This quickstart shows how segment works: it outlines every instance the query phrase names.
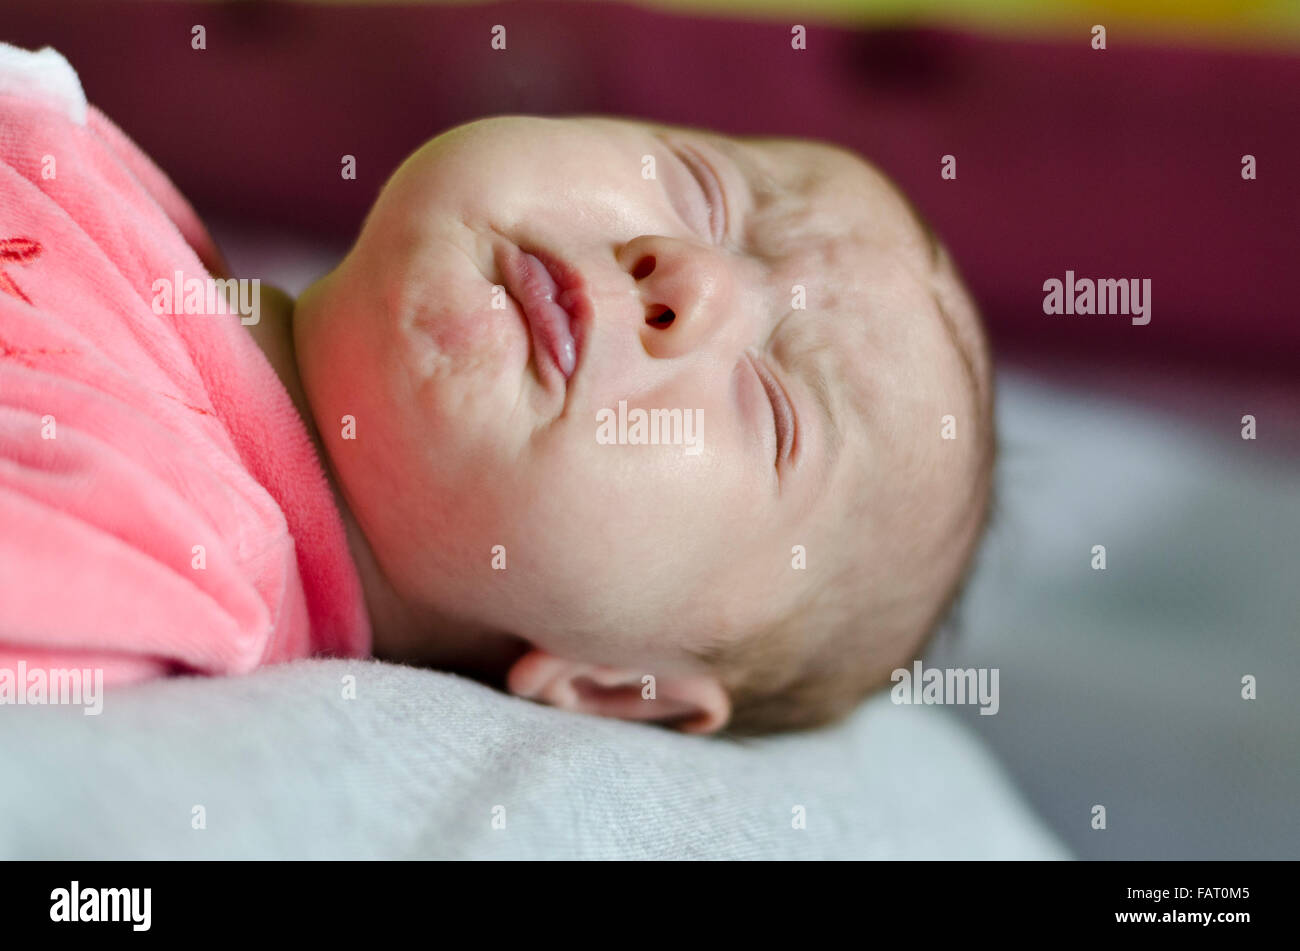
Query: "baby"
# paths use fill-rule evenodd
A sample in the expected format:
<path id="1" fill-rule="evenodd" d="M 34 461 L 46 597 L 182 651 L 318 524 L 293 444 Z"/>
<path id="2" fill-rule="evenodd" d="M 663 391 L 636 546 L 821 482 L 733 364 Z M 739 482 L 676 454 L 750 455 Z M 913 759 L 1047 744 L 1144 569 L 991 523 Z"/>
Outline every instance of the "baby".
<path id="1" fill-rule="evenodd" d="M 573 710 L 674 723 L 686 730 L 765 730 L 814 725 L 836 718 L 915 655 L 954 597 L 980 531 L 989 495 L 992 447 L 989 357 L 975 311 L 946 253 L 882 174 L 842 149 L 800 141 L 737 138 L 634 121 L 505 117 L 474 122 L 439 136 L 412 155 L 386 185 L 349 255 L 299 299 L 277 369 L 303 392 L 348 513 L 379 654 L 419 663 L 507 672 L 511 692 Z M 645 410 L 666 409 L 698 421 L 697 446 L 611 443 L 596 434 L 621 404 Z M 356 418 L 356 439 L 342 438 L 344 416 Z"/>
<path id="2" fill-rule="evenodd" d="M 0 497 L 14 534 L 0 545 L 7 608 L 0 612 L 0 664 L 129 661 L 118 681 L 184 670 L 223 674 L 317 652 L 374 654 L 471 674 L 559 708 L 703 731 L 756 732 L 818 725 L 839 717 L 918 653 L 953 601 L 980 534 L 990 491 L 993 441 L 989 352 L 972 302 L 935 237 L 879 171 L 839 148 L 794 140 L 744 139 L 626 120 L 505 117 L 476 121 L 438 136 L 411 156 L 385 186 L 350 253 L 296 301 L 264 287 L 257 322 L 149 314 L 150 283 L 184 264 L 219 275 L 222 265 L 196 220 L 158 172 L 92 109 L 87 127 L 151 196 L 137 227 L 123 209 L 74 213 L 109 222 L 55 238 L 41 233 L 96 196 L 65 179 L 40 180 L 28 106 L 2 97 L 0 139 L 13 183 L 0 212 L 14 263 L 0 277 L 0 487 L 40 501 L 40 508 Z M 112 279 L 76 280 L 99 264 L 80 236 L 128 243 Z M 141 605 L 113 593 L 135 577 L 157 600 Z M 89 307 L 74 294 L 117 295 L 126 303 Z M 128 192 L 127 176 L 112 170 L 113 201 Z M 72 577 L 92 579 L 74 599 L 65 597 Z M 66 149 L 93 148 L 74 128 Z M 106 425 L 113 438 L 76 440 Z M 54 198 L 47 224 L 33 209 Z"/>

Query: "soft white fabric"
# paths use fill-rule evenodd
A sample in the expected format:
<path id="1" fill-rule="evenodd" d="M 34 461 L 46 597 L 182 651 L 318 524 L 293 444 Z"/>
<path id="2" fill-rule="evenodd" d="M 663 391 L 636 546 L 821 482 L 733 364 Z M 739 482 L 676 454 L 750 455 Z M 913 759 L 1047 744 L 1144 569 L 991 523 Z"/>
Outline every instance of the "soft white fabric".
<path id="1" fill-rule="evenodd" d="M 0 94 L 43 99 L 67 115 L 74 123 L 85 126 L 87 117 L 87 102 L 77 73 L 63 56 L 49 46 L 36 51 L 29 51 L 0 41 Z"/>
<path id="2" fill-rule="evenodd" d="M 446 674 L 377 663 L 335 660 L 297 662 L 240 678 L 161 681 L 108 694 L 100 717 L 69 707 L 0 707 L 0 857 L 5 858 L 725 858 L 1055 858 L 1065 853 L 1026 808 L 990 758 L 946 709 L 895 706 L 881 696 L 836 729 L 743 742 L 679 735 L 658 728 L 570 714 L 522 701 Z M 356 699 L 343 699 L 343 679 L 356 677 Z M 191 828 L 196 805 L 204 808 L 206 829 Z M 806 813 L 806 830 L 792 827 L 798 806 Z"/>

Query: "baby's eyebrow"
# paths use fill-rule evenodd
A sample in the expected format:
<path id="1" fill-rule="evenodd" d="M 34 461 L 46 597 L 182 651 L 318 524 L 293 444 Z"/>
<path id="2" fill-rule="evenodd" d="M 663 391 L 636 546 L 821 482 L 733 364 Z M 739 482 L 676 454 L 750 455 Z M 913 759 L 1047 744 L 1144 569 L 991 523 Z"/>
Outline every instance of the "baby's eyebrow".
<path id="1" fill-rule="evenodd" d="M 929 224 L 919 213 L 915 207 L 909 201 L 909 208 L 912 214 L 913 220 L 923 237 L 925 245 L 928 250 L 930 264 L 933 271 L 938 271 L 940 264 L 940 254 L 941 246 L 935 233 Z"/>
<path id="2" fill-rule="evenodd" d="M 926 262 L 929 266 L 929 273 L 933 274 L 939 271 L 941 262 L 941 245 L 935 232 L 909 196 L 897 187 L 890 185 L 894 195 L 902 203 L 906 210 L 916 233 L 920 236 L 919 246 L 925 250 Z"/>
<path id="3" fill-rule="evenodd" d="M 805 377 L 821 409 L 823 419 L 826 425 L 826 467 L 829 472 L 837 460 L 843 441 L 843 434 L 834 405 L 831 389 L 831 382 L 821 361 L 809 361 Z"/>
<path id="4" fill-rule="evenodd" d="M 970 346 L 963 338 L 934 285 L 935 280 L 940 274 L 942 262 L 942 247 L 933 229 L 908 197 L 898 190 L 899 196 L 908 210 L 912 223 L 921 237 L 923 247 L 927 250 L 929 269 L 927 273 L 930 295 L 941 323 L 961 363 L 967 392 L 972 405 L 977 411 L 981 403 L 982 388 L 979 383 Z"/>
<path id="5" fill-rule="evenodd" d="M 959 358 L 962 368 L 964 381 L 971 404 L 977 411 L 981 403 L 981 390 L 971 354 L 956 328 L 955 323 L 937 293 L 932 290 L 931 295 L 941 322 Z"/>

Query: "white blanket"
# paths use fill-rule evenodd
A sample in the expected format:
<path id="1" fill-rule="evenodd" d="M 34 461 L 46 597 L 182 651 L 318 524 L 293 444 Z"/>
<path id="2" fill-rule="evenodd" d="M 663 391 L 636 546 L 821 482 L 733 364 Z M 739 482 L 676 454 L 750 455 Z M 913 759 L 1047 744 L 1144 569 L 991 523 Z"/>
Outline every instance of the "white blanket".
<path id="1" fill-rule="evenodd" d="M 1056 858 L 1065 852 L 1024 805 L 984 750 L 947 709 L 895 706 L 880 696 L 845 723 L 825 731 L 742 742 L 680 735 L 659 728 L 591 718 L 544 708 L 445 674 L 376 662 L 304 661 L 229 680 L 176 679 L 108 693 L 99 717 L 71 707 L 0 707 L 0 858 L 903 858 Z M 355 699 L 344 699 L 344 677 L 355 676 Z"/>

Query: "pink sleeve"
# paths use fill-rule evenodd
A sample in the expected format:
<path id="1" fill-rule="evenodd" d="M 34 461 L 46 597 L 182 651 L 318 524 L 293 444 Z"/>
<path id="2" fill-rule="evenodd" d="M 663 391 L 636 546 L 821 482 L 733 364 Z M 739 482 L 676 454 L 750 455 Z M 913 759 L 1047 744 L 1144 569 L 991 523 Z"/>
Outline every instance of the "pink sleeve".
<path id="1" fill-rule="evenodd" d="M 225 275 L 229 273 L 229 267 L 207 230 L 189 203 L 155 164 L 115 125 L 94 107 L 90 106 L 87 113 L 87 125 L 94 134 L 130 172 L 176 227 L 186 242 L 212 274 Z"/>
<path id="2" fill-rule="evenodd" d="M 0 96 L 0 572 L 0 668 L 25 658 L 61 661 L 59 666 L 103 666 L 108 681 L 139 680 L 172 670 L 240 674 L 262 664 L 315 653 L 364 654 L 370 641 L 363 599 L 337 511 L 303 425 L 278 380 L 237 318 L 154 312 L 152 284 L 177 273 L 206 280 L 205 260 L 220 263 L 205 231 L 185 201 L 122 134 L 93 110 L 85 127 L 13 97 Z"/>

